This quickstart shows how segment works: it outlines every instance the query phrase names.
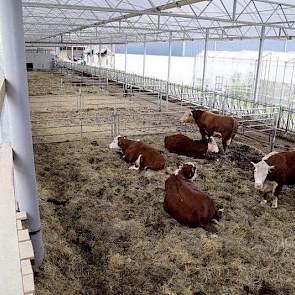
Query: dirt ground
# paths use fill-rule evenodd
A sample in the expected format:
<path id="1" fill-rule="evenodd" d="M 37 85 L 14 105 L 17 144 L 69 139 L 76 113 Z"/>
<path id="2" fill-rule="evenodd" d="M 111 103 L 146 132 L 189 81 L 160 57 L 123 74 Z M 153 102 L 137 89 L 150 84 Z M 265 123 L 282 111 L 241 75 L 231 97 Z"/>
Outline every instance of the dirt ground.
<path id="1" fill-rule="evenodd" d="M 37 294 L 169 294 L 215 295 L 234 294 L 295 294 L 295 270 L 294 266 L 295 252 L 295 209 L 294 188 L 284 188 L 278 209 L 272 209 L 267 205 L 260 205 L 261 197 L 254 189 L 252 169 L 248 161 L 260 161 L 262 153 L 258 149 L 266 151 L 269 147 L 256 143 L 250 148 L 248 139 L 238 136 L 227 153 L 204 160 L 194 160 L 197 165 L 198 176 L 194 184 L 212 196 L 218 207 L 224 207 L 224 215 L 219 224 L 207 231 L 201 228 L 191 229 L 182 226 L 168 216 L 163 209 L 164 183 L 170 172 L 177 168 L 177 164 L 192 160 L 186 157 L 168 153 L 163 147 L 164 135 L 148 135 L 134 138 L 139 138 L 161 150 L 166 159 L 166 169 L 160 172 L 128 170 L 128 164 L 122 161 L 116 151 L 107 148 L 110 139 L 95 138 L 72 142 L 35 144 L 34 148 L 40 206 L 46 254 L 44 263 L 35 277 Z M 57 111 L 51 112 L 33 112 L 33 119 L 42 120 L 43 116 L 58 116 L 62 113 Z M 187 125 L 186 134 L 195 138 L 199 136 L 198 132 L 188 132 L 191 128 Z M 62 112 L 71 122 L 73 112 Z"/>
<path id="2" fill-rule="evenodd" d="M 294 190 L 285 188 L 277 210 L 259 204 L 260 198 L 253 188 L 252 172 L 245 159 L 257 160 L 261 157 L 258 152 L 245 145 L 234 144 L 229 152 L 217 159 L 205 160 L 195 160 L 198 166 L 198 177 L 195 183 L 202 190 L 208 192 L 220 207 L 224 207 L 225 213 L 219 225 L 215 227 L 217 236 L 200 228 L 192 229 L 183 227 L 169 217 L 162 209 L 164 181 L 168 176 L 166 172 L 141 172 L 128 170 L 128 165 L 119 158 L 118 154 L 99 142 L 84 141 L 73 143 L 47 144 L 34 145 L 35 154 L 46 257 L 40 272 L 36 277 L 37 294 L 294 294 L 295 286 L 295 273 L 294 266 L 295 250 L 294 225 L 295 209 Z M 163 136 L 150 136 L 141 139 L 162 150 L 167 160 L 167 166 L 174 170 L 179 162 L 189 161 L 192 159 L 167 153 L 163 148 Z"/>

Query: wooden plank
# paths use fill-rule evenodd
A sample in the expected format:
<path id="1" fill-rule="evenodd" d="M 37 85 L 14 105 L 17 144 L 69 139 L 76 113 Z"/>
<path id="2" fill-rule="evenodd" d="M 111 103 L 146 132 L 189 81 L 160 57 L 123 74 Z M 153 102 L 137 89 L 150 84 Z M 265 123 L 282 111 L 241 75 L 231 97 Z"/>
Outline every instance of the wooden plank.
<path id="1" fill-rule="evenodd" d="M 34 253 L 31 241 L 30 240 L 28 241 L 24 241 L 19 243 L 19 247 L 20 257 L 21 260 L 26 259 L 34 259 Z"/>
<path id="2" fill-rule="evenodd" d="M 27 229 L 23 230 L 18 230 L 18 238 L 19 242 L 21 242 L 25 241 L 30 240 L 30 238 L 29 233 Z"/>
<path id="3" fill-rule="evenodd" d="M 20 262 L 20 256 L 18 244 L 18 238 L 16 220 L 16 205 L 14 193 L 13 178 L 13 160 L 11 147 L 7 144 L 0 145 L 0 213 L 0 241 L 2 241 L 0 244 L 0 278 L 1 294 L 14 294 L 16 295 L 23 294 L 23 286 Z"/>
<path id="4" fill-rule="evenodd" d="M 22 220 L 27 220 L 27 216 L 26 212 L 23 211 L 21 212 L 16 213 L 16 218 L 19 220 L 24 221 Z"/>
<path id="5" fill-rule="evenodd" d="M 33 274 L 31 274 L 23 276 L 23 287 L 24 293 L 25 295 L 29 294 L 34 293 L 35 289 L 34 284 L 34 278 Z"/>
<path id="6" fill-rule="evenodd" d="M 16 220 L 17 230 L 22 230 L 23 229 L 21 220 Z"/>
<path id="7" fill-rule="evenodd" d="M 5 95 L 6 92 L 5 87 L 5 79 L 2 77 L 0 77 L 0 113 L 2 109 L 2 108 Z"/>
<path id="8" fill-rule="evenodd" d="M 32 268 L 31 261 L 28 259 L 23 260 L 21 262 L 21 267 L 23 277 L 25 275 L 33 274 L 33 270 Z"/>

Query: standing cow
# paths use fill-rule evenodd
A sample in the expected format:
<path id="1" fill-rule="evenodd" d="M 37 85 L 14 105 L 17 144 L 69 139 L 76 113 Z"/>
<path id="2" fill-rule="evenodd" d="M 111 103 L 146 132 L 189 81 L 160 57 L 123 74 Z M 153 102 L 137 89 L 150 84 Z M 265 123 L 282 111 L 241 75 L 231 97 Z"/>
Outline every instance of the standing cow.
<path id="1" fill-rule="evenodd" d="M 224 152 L 226 149 L 230 144 L 234 138 L 237 132 L 238 128 L 238 120 L 230 116 L 221 115 L 202 110 L 194 110 L 186 112 L 180 121 L 190 123 L 195 122 L 198 126 L 203 139 L 216 135 L 221 135 Z"/>
<path id="2" fill-rule="evenodd" d="M 210 153 L 218 153 L 219 149 L 217 144 L 213 137 L 203 140 L 194 140 L 182 134 L 173 134 L 175 135 L 165 136 L 165 147 L 169 152 L 196 158 L 205 158 Z"/>
<path id="3" fill-rule="evenodd" d="M 218 210 L 217 209 L 213 200 L 205 193 L 198 190 L 192 182 L 196 177 L 196 168 L 194 164 L 190 163 L 183 164 L 165 181 L 165 197 L 163 206 L 165 211 L 182 225 L 190 227 L 195 227 L 199 226 L 204 227 L 211 222 L 215 222 L 217 223 L 221 216 L 222 209 Z"/>
<path id="4" fill-rule="evenodd" d="M 283 185 L 295 185 L 295 151 L 290 152 L 272 152 L 262 158 L 262 160 L 256 164 L 252 162 L 253 166 L 255 167 L 254 174 L 255 184 L 255 188 L 262 192 L 265 196 L 268 192 L 272 192 L 274 196 L 272 203 L 272 208 L 277 208 L 278 204 L 278 197 L 282 191 Z M 266 203 L 265 199 L 263 202 Z"/>
<path id="5" fill-rule="evenodd" d="M 136 164 L 128 169 L 142 170 L 146 169 L 159 170 L 163 169 L 165 165 L 165 161 L 164 157 L 160 154 L 161 153 L 149 145 L 146 144 L 138 140 L 136 141 L 127 139 L 127 136 L 117 136 L 109 146 L 109 148 L 121 148 L 123 155 L 124 160 L 129 163 L 133 162 Z"/>

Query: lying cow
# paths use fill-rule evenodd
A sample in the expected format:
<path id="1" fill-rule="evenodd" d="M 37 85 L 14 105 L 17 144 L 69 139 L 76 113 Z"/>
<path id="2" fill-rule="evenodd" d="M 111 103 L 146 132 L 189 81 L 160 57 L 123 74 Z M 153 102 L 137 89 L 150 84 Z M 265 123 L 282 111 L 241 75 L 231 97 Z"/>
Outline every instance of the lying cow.
<path id="1" fill-rule="evenodd" d="M 218 146 L 216 142 L 213 137 L 203 140 L 193 140 L 186 136 L 181 134 L 174 134 L 176 135 L 166 136 L 165 139 L 165 147 L 169 152 L 196 158 L 205 158 L 208 153 L 218 153 L 219 151 Z"/>
<path id="2" fill-rule="evenodd" d="M 222 138 L 222 142 L 224 150 L 225 151 L 235 137 L 238 127 L 238 120 L 230 116 L 226 116 L 212 113 L 207 111 L 201 110 L 192 110 L 185 113 L 181 119 L 182 122 L 192 123 L 195 122 L 198 126 L 203 140 L 207 137 L 211 137 L 215 135 L 220 135 Z"/>
<path id="3" fill-rule="evenodd" d="M 111 148 L 121 148 L 123 154 L 123 158 L 126 162 L 130 163 L 131 162 L 135 162 L 134 166 L 129 167 L 129 169 L 142 170 L 146 169 L 159 170 L 163 169 L 165 165 L 165 160 L 163 156 L 159 152 L 149 145 L 145 144 L 138 140 L 136 141 L 127 139 L 127 136 L 117 136 L 109 146 Z"/>
<path id="4" fill-rule="evenodd" d="M 165 197 L 163 206 L 165 211 L 182 225 L 191 227 L 195 227 L 199 226 L 203 227 L 207 225 L 211 222 L 215 222 L 217 223 L 221 216 L 221 213 L 223 209 L 217 210 L 213 200 L 205 193 L 198 190 L 192 182 L 196 177 L 196 168 L 194 164 L 190 163 L 183 164 L 165 182 Z"/>
<path id="5" fill-rule="evenodd" d="M 255 168 L 254 174 L 255 184 L 255 188 L 262 192 L 265 196 L 268 192 L 272 192 L 274 196 L 272 203 L 272 208 L 277 208 L 278 204 L 278 198 L 284 185 L 295 185 L 295 151 L 291 152 L 272 152 L 262 158 L 262 160 L 256 164 L 252 162 Z M 265 203 L 268 201 L 264 200 L 263 202 Z"/>

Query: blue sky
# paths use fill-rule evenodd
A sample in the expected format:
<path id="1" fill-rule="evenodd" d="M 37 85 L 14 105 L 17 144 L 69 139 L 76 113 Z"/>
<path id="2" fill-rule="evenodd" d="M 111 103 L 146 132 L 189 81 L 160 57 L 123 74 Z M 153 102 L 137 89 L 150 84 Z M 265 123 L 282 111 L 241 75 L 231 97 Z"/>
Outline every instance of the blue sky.
<path id="1" fill-rule="evenodd" d="M 247 50 L 257 51 L 259 46 L 259 40 L 241 40 L 237 41 L 216 41 L 216 50 L 232 51 L 236 51 Z M 152 42 L 147 44 L 147 54 L 154 55 L 168 55 L 168 42 Z M 192 56 L 198 53 L 204 49 L 204 41 L 187 41 L 186 44 L 185 56 Z M 285 51 L 285 41 L 269 40 L 265 40 L 264 46 L 264 50 L 271 51 Z M 128 53 L 133 54 L 143 54 L 143 44 L 128 44 Z M 172 55 L 181 56 L 182 54 L 182 42 L 172 42 Z M 287 51 L 295 51 L 295 41 L 291 40 L 292 41 L 287 41 Z M 124 45 L 122 46 L 116 46 L 116 53 L 124 53 Z M 209 50 L 214 50 L 215 42 L 209 41 L 208 46 Z"/>

